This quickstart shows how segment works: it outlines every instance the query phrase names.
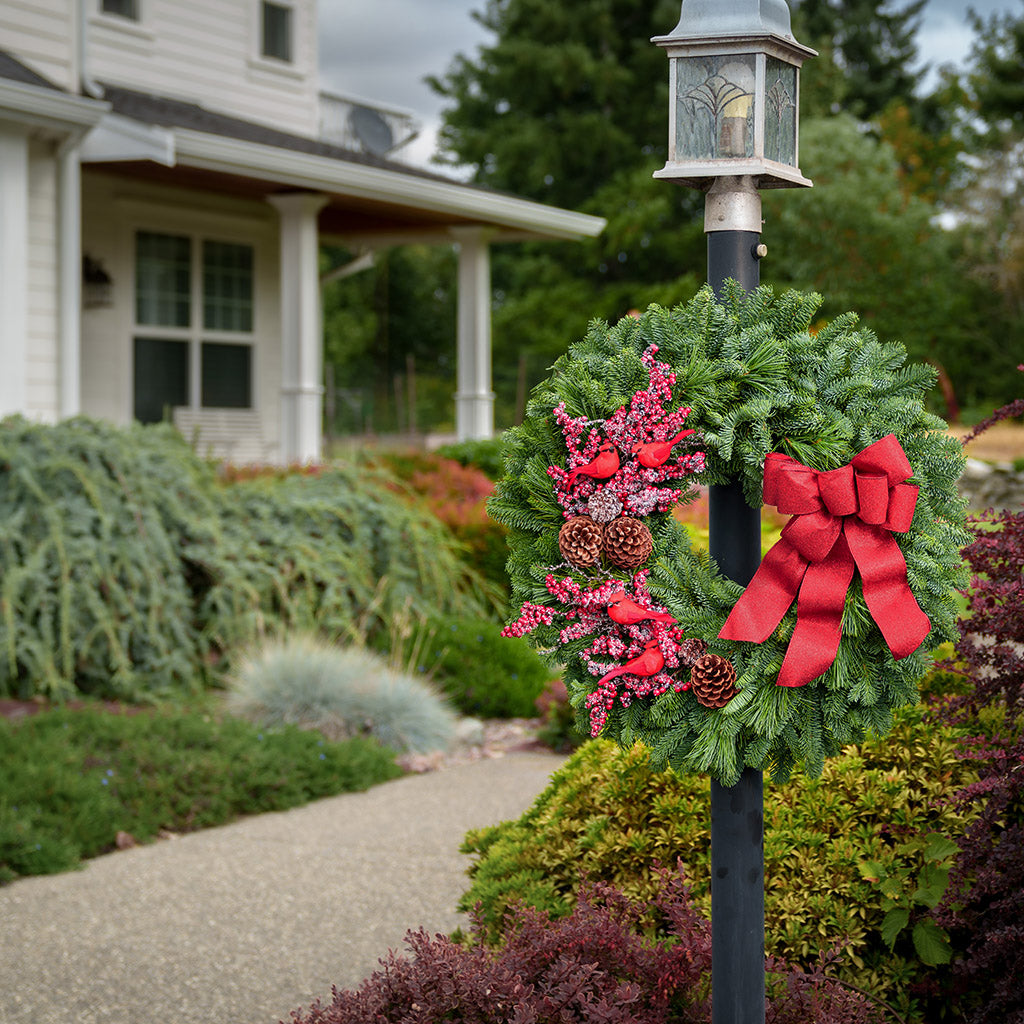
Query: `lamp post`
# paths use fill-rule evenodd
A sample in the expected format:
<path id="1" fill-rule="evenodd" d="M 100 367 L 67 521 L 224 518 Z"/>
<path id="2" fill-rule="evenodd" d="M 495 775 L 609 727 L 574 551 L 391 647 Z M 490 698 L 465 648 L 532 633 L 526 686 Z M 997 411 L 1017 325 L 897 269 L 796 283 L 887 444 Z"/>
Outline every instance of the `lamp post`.
<path id="1" fill-rule="evenodd" d="M 748 291 L 759 284 L 759 260 L 767 253 L 759 238 L 762 226 L 760 188 L 810 187 L 798 168 L 799 68 L 815 52 L 794 40 L 786 0 L 682 0 L 679 22 L 670 35 L 653 38 L 669 57 L 670 103 L 668 162 L 654 177 L 705 190 L 705 231 L 708 236 L 708 282 L 718 295 L 729 278 Z M 764 968 L 763 789 L 762 772 L 747 767 L 736 785 L 727 788 L 711 780 L 712 1010 L 712 1024 L 764 1024 L 765 973 Z M 760 509 L 748 507 L 739 482 L 710 487 L 709 549 L 724 575 L 745 587 L 760 563 Z"/>

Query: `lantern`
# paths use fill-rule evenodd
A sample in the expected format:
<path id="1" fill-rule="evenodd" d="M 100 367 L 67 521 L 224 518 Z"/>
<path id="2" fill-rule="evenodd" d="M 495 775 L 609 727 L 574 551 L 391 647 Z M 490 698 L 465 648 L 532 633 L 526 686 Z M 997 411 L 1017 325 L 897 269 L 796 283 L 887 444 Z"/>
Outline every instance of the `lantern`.
<path id="1" fill-rule="evenodd" d="M 655 37 L 652 41 L 667 51 L 670 69 L 669 161 L 653 176 L 693 187 L 707 188 L 714 179 L 726 176 L 750 176 L 759 188 L 811 186 L 798 167 L 799 68 L 804 60 L 817 53 L 793 39 L 786 0 L 682 0 L 680 20 L 670 36 Z"/>

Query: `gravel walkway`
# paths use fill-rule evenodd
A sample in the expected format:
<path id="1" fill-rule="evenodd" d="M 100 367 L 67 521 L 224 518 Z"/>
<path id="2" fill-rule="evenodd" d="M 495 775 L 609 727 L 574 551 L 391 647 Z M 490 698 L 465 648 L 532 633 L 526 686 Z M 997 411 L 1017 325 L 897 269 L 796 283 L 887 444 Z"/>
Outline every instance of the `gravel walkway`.
<path id="1" fill-rule="evenodd" d="M 0 1024 L 274 1024 L 318 997 L 328 1002 L 331 986 L 352 987 L 374 970 L 388 948 L 400 948 L 406 930 L 418 926 L 446 933 L 464 921 L 452 909 L 467 884 L 464 874 L 469 859 L 457 851 L 465 830 L 518 816 L 544 787 L 562 757 L 530 750 L 493 756 L 404 777 L 359 794 L 349 794 L 97 858 L 79 872 L 20 880 L 0 889 Z"/>

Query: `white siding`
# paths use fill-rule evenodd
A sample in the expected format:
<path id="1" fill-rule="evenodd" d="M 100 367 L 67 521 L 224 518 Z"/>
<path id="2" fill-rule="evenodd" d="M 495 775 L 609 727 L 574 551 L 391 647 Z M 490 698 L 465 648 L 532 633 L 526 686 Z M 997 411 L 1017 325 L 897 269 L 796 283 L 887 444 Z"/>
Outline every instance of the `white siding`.
<path id="1" fill-rule="evenodd" d="M 62 88 L 77 91 L 75 80 L 75 40 L 77 28 L 77 0 L 0 0 L 0 48 L 8 51 L 32 69 Z"/>
<path id="2" fill-rule="evenodd" d="M 131 420 L 133 409 L 134 259 L 134 233 L 141 229 L 253 245 L 255 257 L 253 355 L 253 405 L 259 414 L 268 458 L 275 457 L 280 436 L 280 397 L 281 375 L 278 232 L 276 211 L 267 204 L 234 200 L 178 189 L 144 185 L 83 168 L 83 252 L 101 262 L 113 281 L 113 306 L 82 311 L 82 412 L 123 425 Z"/>
<path id="3" fill-rule="evenodd" d="M 25 409 L 28 416 L 52 422 L 59 418 L 58 323 L 57 285 L 58 263 L 57 200 L 57 168 L 52 145 L 32 141 L 29 148 L 29 227 L 27 352 Z"/>
<path id="4" fill-rule="evenodd" d="M 289 64 L 259 59 L 260 0 L 142 0 L 142 16 L 139 23 L 94 13 L 89 22 L 89 72 L 97 80 L 204 104 L 208 108 L 289 131 L 315 136 L 318 128 L 315 0 L 295 0 L 293 10 L 293 62 Z"/>

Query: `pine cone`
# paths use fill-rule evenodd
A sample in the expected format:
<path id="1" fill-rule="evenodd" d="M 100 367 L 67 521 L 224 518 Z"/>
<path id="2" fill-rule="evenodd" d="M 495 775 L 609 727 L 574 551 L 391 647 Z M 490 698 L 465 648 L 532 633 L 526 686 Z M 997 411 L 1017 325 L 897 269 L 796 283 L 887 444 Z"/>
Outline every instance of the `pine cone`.
<path id="1" fill-rule="evenodd" d="M 622 511 L 622 501 L 612 492 L 606 488 L 597 491 L 588 501 L 587 509 L 592 519 L 599 523 L 608 523 L 617 517 Z"/>
<path id="2" fill-rule="evenodd" d="M 681 662 L 688 665 L 693 665 L 707 654 L 707 645 L 704 641 L 697 638 L 686 638 L 681 642 L 679 650 L 679 657 Z"/>
<path id="3" fill-rule="evenodd" d="M 731 700 L 737 693 L 734 683 L 736 679 L 736 669 L 728 659 L 714 654 L 706 654 L 693 665 L 691 672 L 691 688 L 700 704 L 709 708 L 721 708 Z"/>
<path id="4" fill-rule="evenodd" d="M 607 524 L 604 529 L 604 552 L 611 563 L 619 567 L 629 569 L 638 567 L 646 561 L 653 549 L 651 534 L 645 524 L 639 520 L 628 517 L 620 517 Z"/>
<path id="5" fill-rule="evenodd" d="M 559 549 L 566 562 L 581 567 L 587 567 L 596 563 L 599 559 L 602 551 L 603 533 L 602 526 L 586 516 L 576 516 L 567 520 L 560 529 L 558 540 Z"/>

